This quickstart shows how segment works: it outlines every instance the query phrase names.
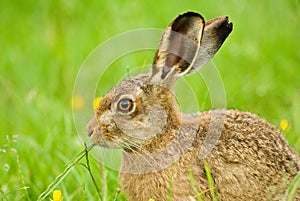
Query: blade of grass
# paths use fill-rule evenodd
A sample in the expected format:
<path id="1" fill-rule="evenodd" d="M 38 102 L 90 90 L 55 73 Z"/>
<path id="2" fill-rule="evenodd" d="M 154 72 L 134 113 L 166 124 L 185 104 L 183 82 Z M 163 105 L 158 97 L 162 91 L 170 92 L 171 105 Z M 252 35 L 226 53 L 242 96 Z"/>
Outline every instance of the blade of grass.
<path id="1" fill-rule="evenodd" d="M 204 160 L 204 166 L 207 178 L 208 179 L 209 187 L 212 198 L 213 201 L 218 201 L 217 195 L 215 193 L 214 188 L 214 184 L 213 180 L 208 164 L 206 160 Z"/>
<path id="2" fill-rule="evenodd" d="M 69 173 L 73 168 L 86 154 L 88 152 L 96 145 L 94 144 L 92 144 L 80 153 L 77 156 L 74 160 L 70 162 L 62 173 L 56 177 L 54 181 L 50 184 L 44 192 L 39 195 L 38 200 L 39 201 L 44 200 L 56 187 Z"/>
<path id="3" fill-rule="evenodd" d="M 102 201 L 102 198 L 100 190 L 92 173 L 90 166 L 88 154 L 88 148 L 86 144 L 87 143 L 84 143 L 85 147 L 86 155 L 85 153 L 86 159 L 86 165 L 87 163 L 86 167 L 89 173 L 93 183 L 96 189 L 97 193 L 99 197 L 99 200 Z"/>
<path id="4" fill-rule="evenodd" d="M 194 191 L 196 195 L 195 197 L 196 197 L 198 201 L 203 201 L 201 194 L 199 193 L 196 187 L 196 185 L 194 177 L 192 171 L 192 169 L 189 169 L 189 173 L 190 181 L 192 185 L 193 191 Z"/>
<path id="5" fill-rule="evenodd" d="M 117 187 L 116 191 L 113 201 L 117 201 L 120 193 L 120 189 L 118 188 Z"/>
<path id="6" fill-rule="evenodd" d="M 288 187 L 285 193 L 285 195 L 282 200 L 283 201 L 293 201 L 297 194 L 297 190 L 299 189 L 300 185 L 300 170 L 298 173 L 291 183 Z"/>

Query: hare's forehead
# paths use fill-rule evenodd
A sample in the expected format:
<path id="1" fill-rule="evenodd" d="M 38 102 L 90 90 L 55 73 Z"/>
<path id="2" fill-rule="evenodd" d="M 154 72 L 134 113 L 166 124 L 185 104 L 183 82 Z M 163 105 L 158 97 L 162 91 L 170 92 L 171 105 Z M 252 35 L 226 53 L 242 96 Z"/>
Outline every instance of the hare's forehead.
<path id="1" fill-rule="evenodd" d="M 139 96 L 143 94 L 143 87 L 140 85 L 136 83 L 131 81 L 125 80 L 120 83 L 114 88 L 112 92 L 113 94 L 113 98 L 114 100 L 119 99 L 120 96 L 126 95 L 135 96 Z"/>

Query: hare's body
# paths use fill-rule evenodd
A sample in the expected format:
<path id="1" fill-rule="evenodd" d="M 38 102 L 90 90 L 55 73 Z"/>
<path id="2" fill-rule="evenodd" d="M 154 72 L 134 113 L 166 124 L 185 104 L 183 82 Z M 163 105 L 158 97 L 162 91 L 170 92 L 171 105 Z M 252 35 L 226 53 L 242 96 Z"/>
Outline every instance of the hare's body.
<path id="1" fill-rule="evenodd" d="M 167 28 L 162 37 L 159 47 L 155 56 L 151 73 L 137 76 L 123 81 L 109 92 L 100 102 L 94 116 L 88 124 L 87 129 L 93 143 L 106 147 L 113 148 L 117 147 L 123 149 L 122 166 L 120 172 L 121 188 L 131 201 L 148 201 L 151 197 L 156 201 L 173 200 L 177 201 L 186 200 L 211 199 L 212 195 L 206 173 L 208 168 L 204 168 L 204 163 L 208 164 L 216 194 L 220 200 L 279 200 L 283 198 L 285 190 L 300 169 L 299 156 L 292 149 L 278 130 L 267 122 L 255 115 L 234 110 L 216 110 L 190 115 L 180 113 L 173 93 L 176 80 L 181 76 L 194 71 L 205 64 L 217 51 L 232 29 L 232 24 L 228 22 L 227 17 L 221 17 L 205 22 L 200 14 L 188 12 L 175 19 Z M 300 199 L 300 192 L 296 197 Z"/>
<path id="2" fill-rule="evenodd" d="M 209 132 L 209 125 L 212 113 L 216 114 L 221 113 L 226 115 L 223 131 L 217 143 L 212 151 L 205 159 L 207 162 L 212 175 L 217 194 L 219 200 L 281 200 L 287 187 L 300 169 L 300 161 L 295 152 L 288 145 L 280 132 L 266 121 L 250 113 L 246 113 L 233 110 L 214 110 L 199 114 L 197 119 L 195 114 L 192 116 L 193 122 L 186 122 L 180 130 L 195 130 L 197 136 L 189 150 L 177 161 L 172 164 L 168 167 L 157 172 L 145 174 L 132 174 L 121 173 L 120 176 L 122 189 L 128 196 L 130 200 L 147 200 L 151 198 L 158 201 L 168 200 L 168 196 L 173 200 L 197 200 L 197 196 L 202 195 L 202 198 L 211 198 L 208 190 L 209 186 L 204 166 L 204 161 L 200 158 L 199 154 L 205 139 Z M 132 167 L 131 161 L 123 161 L 123 166 Z M 193 123 L 196 119 L 200 121 L 200 125 Z M 138 161 L 135 161 L 135 166 L 139 166 Z M 191 181 L 194 180 L 195 184 Z"/>

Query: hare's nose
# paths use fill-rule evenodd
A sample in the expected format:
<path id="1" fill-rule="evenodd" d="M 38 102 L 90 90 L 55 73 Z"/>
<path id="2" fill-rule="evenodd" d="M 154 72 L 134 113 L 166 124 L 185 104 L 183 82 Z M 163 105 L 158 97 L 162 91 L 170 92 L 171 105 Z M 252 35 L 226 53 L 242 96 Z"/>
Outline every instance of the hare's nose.
<path id="1" fill-rule="evenodd" d="M 101 132 L 101 128 L 99 127 L 95 128 L 87 128 L 87 132 L 89 137 L 90 137 L 95 133 L 100 133 Z"/>
<path id="2" fill-rule="evenodd" d="M 89 137 L 94 133 L 94 129 L 93 124 L 92 126 L 89 122 L 86 127 L 86 131 Z"/>
<path id="3" fill-rule="evenodd" d="M 95 129 L 97 126 L 97 122 L 95 116 L 96 115 L 94 115 L 91 120 L 87 123 L 86 128 L 87 133 L 89 137 L 93 134 Z"/>
<path id="4" fill-rule="evenodd" d="M 89 137 L 93 134 L 94 130 L 92 129 L 88 130 L 87 131 Z"/>

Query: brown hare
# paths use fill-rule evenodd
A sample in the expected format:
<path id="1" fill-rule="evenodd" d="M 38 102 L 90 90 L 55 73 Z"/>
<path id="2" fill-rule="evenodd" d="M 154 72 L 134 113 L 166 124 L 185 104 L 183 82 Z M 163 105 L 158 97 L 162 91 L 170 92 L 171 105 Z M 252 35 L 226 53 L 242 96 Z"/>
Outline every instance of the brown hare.
<path id="1" fill-rule="evenodd" d="M 217 109 L 194 114 L 181 114 L 176 103 L 174 88 L 177 79 L 198 69 L 209 61 L 220 47 L 232 30 L 232 23 L 228 23 L 228 18 L 223 16 L 204 22 L 202 15 L 192 12 L 188 12 L 179 16 L 171 22 L 164 32 L 154 59 L 151 73 L 140 75 L 124 80 L 104 96 L 87 126 L 87 130 L 92 142 L 101 146 L 109 148 L 123 148 L 123 155 L 120 175 L 120 185 L 121 189 L 131 201 L 147 201 L 151 198 L 156 201 L 173 200 L 212 200 L 213 194 L 209 190 L 209 184 L 204 163 L 208 164 L 214 184 L 214 191 L 219 200 L 282 200 L 286 189 L 300 169 L 299 155 L 291 148 L 277 128 L 254 114 L 233 110 Z M 300 200 L 300 192 L 296 197 Z"/>

